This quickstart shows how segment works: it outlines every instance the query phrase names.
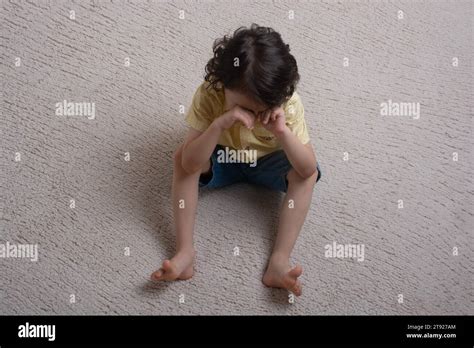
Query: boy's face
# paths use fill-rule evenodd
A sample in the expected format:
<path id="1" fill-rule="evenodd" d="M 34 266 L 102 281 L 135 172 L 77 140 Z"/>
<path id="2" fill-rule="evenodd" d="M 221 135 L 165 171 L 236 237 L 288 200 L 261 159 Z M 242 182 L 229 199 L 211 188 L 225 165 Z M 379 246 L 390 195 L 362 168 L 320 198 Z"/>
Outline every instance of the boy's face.
<path id="1" fill-rule="evenodd" d="M 239 92 L 225 88 L 225 109 L 229 109 L 237 105 L 253 113 L 256 117 L 261 114 L 269 108 L 264 105 L 260 104 L 256 102 L 251 98 Z"/>

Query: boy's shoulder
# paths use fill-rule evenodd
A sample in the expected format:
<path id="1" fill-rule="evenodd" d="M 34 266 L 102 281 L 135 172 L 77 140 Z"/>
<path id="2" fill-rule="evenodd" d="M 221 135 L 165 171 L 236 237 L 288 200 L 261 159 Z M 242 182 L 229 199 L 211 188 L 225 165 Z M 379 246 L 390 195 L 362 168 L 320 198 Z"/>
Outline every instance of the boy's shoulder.
<path id="1" fill-rule="evenodd" d="M 302 103 L 301 99 L 297 91 L 294 91 L 292 96 L 286 101 L 285 106 L 288 105 L 293 105 L 298 103 Z"/>
<path id="2" fill-rule="evenodd" d="M 208 81 L 203 81 L 199 86 L 196 91 L 196 95 L 198 95 L 202 100 L 204 102 L 214 103 L 219 104 L 223 104 L 225 100 L 224 101 L 225 96 L 224 91 L 223 89 L 217 89 L 212 86 Z"/>
<path id="3" fill-rule="evenodd" d="M 289 119 L 297 119 L 304 118 L 304 109 L 302 101 L 298 93 L 295 91 L 291 97 L 284 103 L 282 107 L 285 112 L 285 113 Z"/>
<path id="4" fill-rule="evenodd" d="M 216 89 L 208 82 L 204 80 L 196 89 L 193 98 L 191 108 L 195 114 L 198 114 L 211 120 L 219 116 L 222 112 L 224 108 L 225 101 L 225 97 L 224 90 L 220 90 Z"/>

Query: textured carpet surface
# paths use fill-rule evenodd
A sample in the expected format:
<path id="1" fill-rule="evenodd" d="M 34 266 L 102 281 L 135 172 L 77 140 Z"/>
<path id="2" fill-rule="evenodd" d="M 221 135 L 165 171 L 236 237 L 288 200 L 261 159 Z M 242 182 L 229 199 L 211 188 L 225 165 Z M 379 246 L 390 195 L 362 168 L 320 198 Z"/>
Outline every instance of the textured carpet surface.
<path id="1" fill-rule="evenodd" d="M 124 1 L 0 1 L 1 116 L 1 244 L 38 244 L 38 262 L 26 258 L 0 257 L 0 314 L 474 314 L 473 285 L 472 72 L 472 3 L 468 1 L 359 1 L 353 2 L 209 1 L 187 2 Z M 301 80 L 298 89 L 305 106 L 308 127 L 324 176 L 316 188 L 308 217 L 295 248 L 292 261 L 303 264 L 304 295 L 290 304 L 287 292 L 265 288 L 260 281 L 274 239 L 281 194 L 241 184 L 220 190 L 201 192 L 196 223 L 197 273 L 191 281 L 154 285 L 147 278 L 175 250 L 170 199 L 173 153 L 187 131 L 180 105 L 189 106 L 194 91 L 201 81 L 213 40 L 251 22 L 274 27 L 290 45 L 299 65 Z M 364 260 L 325 257 L 326 244 L 364 244 Z M 56 115 L 56 104 L 64 101 L 95 103 L 95 117 Z M 420 117 L 382 115 L 381 104 L 388 101 L 420 104 Z"/>

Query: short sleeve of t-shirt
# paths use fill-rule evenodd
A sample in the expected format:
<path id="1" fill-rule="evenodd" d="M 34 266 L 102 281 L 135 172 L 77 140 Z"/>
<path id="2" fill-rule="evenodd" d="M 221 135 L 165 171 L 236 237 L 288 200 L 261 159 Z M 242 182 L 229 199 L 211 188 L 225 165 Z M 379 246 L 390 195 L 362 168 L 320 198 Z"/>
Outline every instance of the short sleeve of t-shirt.
<path id="1" fill-rule="evenodd" d="M 216 114 L 219 102 L 215 92 L 212 88 L 206 89 L 206 83 L 202 83 L 197 89 L 194 94 L 191 105 L 189 109 L 186 117 L 186 121 L 190 127 L 202 132 L 206 130 L 217 116 Z"/>
<path id="2" fill-rule="evenodd" d="M 301 100 L 298 94 L 294 93 L 290 100 L 286 104 L 284 108 L 287 118 L 286 123 L 289 129 L 297 136 L 300 141 L 304 144 L 309 143 L 310 139 L 307 128 L 304 115 L 304 108 Z"/>

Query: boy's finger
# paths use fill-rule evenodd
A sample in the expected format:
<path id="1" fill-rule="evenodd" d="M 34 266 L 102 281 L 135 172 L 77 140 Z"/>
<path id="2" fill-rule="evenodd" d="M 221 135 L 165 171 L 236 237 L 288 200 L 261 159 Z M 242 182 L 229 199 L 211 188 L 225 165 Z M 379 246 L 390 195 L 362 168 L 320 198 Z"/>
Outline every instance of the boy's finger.
<path id="1" fill-rule="evenodd" d="M 254 121 L 254 117 L 249 113 L 245 111 L 243 113 L 239 113 L 237 117 L 247 128 L 253 128 Z"/>
<path id="2" fill-rule="evenodd" d="M 264 121 L 264 122 L 262 123 L 267 124 L 271 116 L 271 114 L 272 113 L 268 112 L 265 114 Z"/>
<path id="3" fill-rule="evenodd" d="M 253 129 L 254 127 L 254 120 L 255 119 L 251 118 L 248 120 L 248 127 L 249 129 Z"/>
<path id="4" fill-rule="evenodd" d="M 244 116 L 245 124 L 248 127 L 246 128 L 252 129 L 254 125 L 254 116 L 249 113 L 248 113 Z"/>

